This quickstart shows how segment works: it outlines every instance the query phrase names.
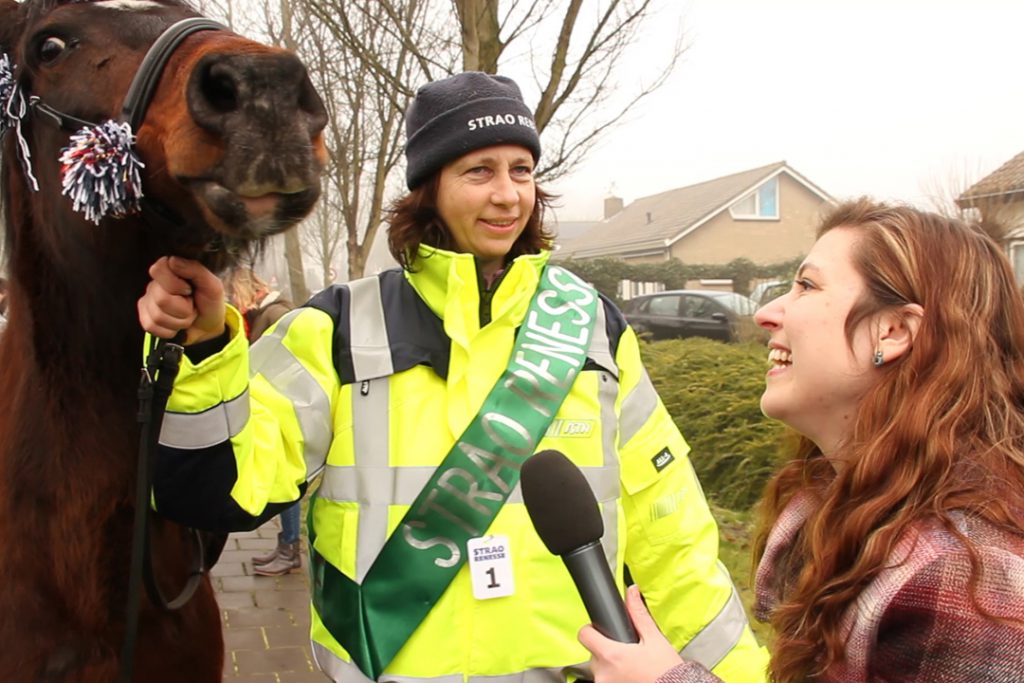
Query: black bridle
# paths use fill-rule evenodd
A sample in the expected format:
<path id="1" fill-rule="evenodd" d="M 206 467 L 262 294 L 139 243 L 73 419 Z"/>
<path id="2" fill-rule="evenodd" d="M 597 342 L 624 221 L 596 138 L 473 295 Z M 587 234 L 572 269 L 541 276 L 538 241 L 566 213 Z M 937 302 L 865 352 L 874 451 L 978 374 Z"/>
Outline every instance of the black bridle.
<path id="1" fill-rule="evenodd" d="M 189 601 L 199 586 L 206 571 L 203 542 L 197 530 L 188 529 L 196 548 L 186 583 L 178 595 L 169 600 L 164 597 L 153 572 L 149 533 L 149 505 L 153 464 L 165 407 L 178 371 L 183 349 L 180 344 L 160 339 L 150 351 L 143 369 L 139 389 L 140 448 L 137 473 L 125 629 L 122 645 L 118 680 L 127 683 L 133 676 L 138 620 L 143 584 L 152 603 L 161 609 L 168 611 L 179 609 Z M 187 18 L 171 25 L 153 43 L 140 65 L 125 96 L 118 122 L 129 124 L 133 137 L 142 124 L 157 85 L 170 57 L 189 35 L 204 30 L 226 30 L 223 25 L 205 18 Z M 98 124 L 71 115 L 49 106 L 36 96 L 29 96 L 27 109 L 66 131 L 74 132 Z M 154 211 L 165 220 L 168 209 L 150 201 L 148 215 Z"/>
<path id="2" fill-rule="evenodd" d="M 150 47 L 139 67 L 124 98 L 119 120 L 130 124 L 133 132 L 138 130 L 144 119 L 158 82 L 169 59 L 184 40 L 191 34 L 206 30 L 227 30 L 222 24 L 203 17 L 195 17 L 181 20 L 167 28 Z M 39 97 L 31 96 L 29 100 L 29 106 L 55 123 L 63 129 L 72 132 L 86 126 L 94 126 L 98 124 L 62 112 L 42 102 Z"/>
<path id="3" fill-rule="evenodd" d="M 157 85 L 169 59 L 184 40 L 193 33 L 206 30 L 226 30 L 223 25 L 206 18 L 196 17 L 179 21 L 167 28 L 151 46 L 136 72 L 123 101 L 117 122 L 129 124 L 134 145 L 134 136 L 141 126 Z M 80 118 L 59 110 L 45 103 L 37 96 L 29 96 L 27 105 L 30 112 L 68 132 L 96 129 L 100 124 Z M 163 229 L 173 229 L 182 225 L 185 221 L 173 209 L 140 193 L 138 209 L 148 221 Z M 26 171 L 31 175 L 29 160 L 25 159 Z"/>

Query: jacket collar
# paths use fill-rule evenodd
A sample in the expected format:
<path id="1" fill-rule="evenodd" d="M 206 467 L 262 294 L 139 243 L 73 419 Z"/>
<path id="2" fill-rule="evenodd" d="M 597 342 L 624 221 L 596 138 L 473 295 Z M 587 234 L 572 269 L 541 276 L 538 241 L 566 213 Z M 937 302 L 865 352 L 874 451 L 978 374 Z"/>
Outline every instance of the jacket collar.
<path id="1" fill-rule="evenodd" d="M 421 244 L 414 265 L 415 272 L 406 272 L 406 278 L 433 313 L 443 320 L 446 333 L 454 340 L 469 340 L 479 332 L 480 283 L 475 256 L 467 253 L 457 253 Z M 543 250 L 540 254 L 520 256 L 514 259 L 499 280 L 491 298 L 491 322 L 506 320 L 516 326 L 523 319 L 530 300 L 538 285 L 541 273 L 551 253 Z"/>

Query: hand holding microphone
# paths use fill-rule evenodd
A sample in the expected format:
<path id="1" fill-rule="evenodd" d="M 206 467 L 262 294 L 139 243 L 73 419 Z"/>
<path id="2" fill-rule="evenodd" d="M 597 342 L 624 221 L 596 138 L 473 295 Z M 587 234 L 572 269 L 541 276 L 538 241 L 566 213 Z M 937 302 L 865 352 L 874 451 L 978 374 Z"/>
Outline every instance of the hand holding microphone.
<path id="1" fill-rule="evenodd" d="M 614 641 L 602 635 L 590 625 L 584 626 L 579 633 L 579 642 L 592 654 L 591 667 L 594 683 L 654 683 L 665 673 L 683 662 L 682 657 L 662 633 L 645 606 L 638 587 L 634 585 L 627 588 L 626 601 L 627 611 L 639 635 L 639 644 L 627 644 Z"/>
<path id="2" fill-rule="evenodd" d="M 561 452 L 547 450 L 533 455 L 523 465 L 520 479 L 525 506 L 538 535 L 551 553 L 561 557 L 575 584 L 594 627 L 608 638 L 625 643 L 637 643 L 638 639 L 615 583 L 600 541 L 604 528 L 596 498 L 580 470 Z"/>

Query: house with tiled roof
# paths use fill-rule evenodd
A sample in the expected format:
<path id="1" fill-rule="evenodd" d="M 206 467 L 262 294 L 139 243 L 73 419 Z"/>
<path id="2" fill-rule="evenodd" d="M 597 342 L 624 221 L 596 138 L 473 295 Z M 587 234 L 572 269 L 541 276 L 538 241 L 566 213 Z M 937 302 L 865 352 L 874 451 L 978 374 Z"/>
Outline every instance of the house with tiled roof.
<path id="1" fill-rule="evenodd" d="M 976 209 L 983 224 L 999 227 L 989 232 L 997 232 L 1014 267 L 1018 283 L 1024 284 L 1024 152 L 1021 152 L 973 185 L 958 197 L 956 202 L 961 209 Z"/>
<path id="2" fill-rule="evenodd" d="M 787 261 L 807 253 L 814 241 L 815 222 L 823 206 L 834 201 L 830 195 L 789 166 L 785 161 L 775 163 L 637 199 L 627 205 L 614 196 L 605 200 L 605 218 L 577 236 L 558 240 L 554 257 L 559 260 L 613 257 L 636 263 L 648 263 L 676 258 L 688 264 L 723 264 L 742 257 L 760 265 Z"/>

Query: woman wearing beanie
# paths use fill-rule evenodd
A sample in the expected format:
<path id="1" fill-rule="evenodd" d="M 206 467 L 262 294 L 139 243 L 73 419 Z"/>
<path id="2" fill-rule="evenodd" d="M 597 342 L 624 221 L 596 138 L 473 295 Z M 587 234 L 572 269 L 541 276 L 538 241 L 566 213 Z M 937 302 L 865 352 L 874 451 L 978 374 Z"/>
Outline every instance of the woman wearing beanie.
<path id="1" fill-rule="evenodd" d="M 164 338 L 187 328 L 189 347 L 167 409 L 209 433 L 203 449 L 162 440 L 154 500 L 162 514 L 199 528 L 252 528 L 301 496 L 308 481 L 322 472 L 309 513 L 313 650 L 319 666 L 336 682 L 384 681 L 522 683 L 590 678 L 589 656 L 575 636 L 589 618 L 561 559 L 548 552 L 531 525 L 518 485 L 520 465 L 538 450 L 558 449 L 580 468 L 600 504 L 604 549 L 620 587 L 627 568 L 675 648 L 729 682 L 764 681 L 767 656 L 754 640 L 731 580 L 717 559 L 717 530 L 687 457 L 689 449 L 658 397 L 641 363 L 636 336 L 613 305 L 567 270 L 547 264 L 552 237 L 542 226 L 547 197 L 532 178 L 541 143 L 516 83 L 501 76 L 466 72 L 421 87 L 406 114 L 408 194 L 390 207 L 389 247 L 402 268 L 325 290 L 284 318 L 246 354 L 237 313 L 220 305 L 219 281 L 196 263 L 175 259 L 158 261 L 139 313 L 145 329 Z M 231 416 L 228 434 L 210 427 L 215 412 Z"/>

